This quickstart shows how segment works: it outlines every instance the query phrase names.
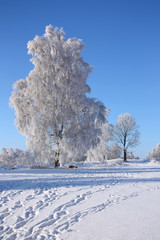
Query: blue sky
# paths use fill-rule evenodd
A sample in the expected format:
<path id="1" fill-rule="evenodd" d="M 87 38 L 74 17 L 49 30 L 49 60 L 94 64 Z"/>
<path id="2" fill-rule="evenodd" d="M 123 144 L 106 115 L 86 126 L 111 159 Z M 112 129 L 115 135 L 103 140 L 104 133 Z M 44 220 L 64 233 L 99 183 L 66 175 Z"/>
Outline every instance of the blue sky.
<path id="1" fill-rule="evenodd" d="M 25 78 L 33 67 L 29 60 L 32 57 L 27 54 L 27 42 L 33 39 L 35 35 L 43 35 L 46 25 L 51 24 L 58 27 L 63 27 L 66 34 L 66 38 L 76 37 L 82 39 L 86 47 L 83 53 L 84 60 L 95 68 L 87 81 L 92 90 L 91 96 L 103 101 L 106 107 L 112 110 L 108 119 L 110 123 L 115 124 L 119 114 L 128 112 L 135 117 L 141 134 L 141 144 L 134 152 L 141 157 L 145 157 L 148 152 L 152 150 L 160 140 L 160 109 L 159 105 L 160 91 L 160 0 L 154 0 L 83 0 L 79 1 L 71 0 L 9 0 L 0 0 L 0 30 L 1 34 L 0 43 L 0 79 L 1 83 L 0 94 L 0 147 L 26 148 L 25 142 L 25 138 L 18 133 L 14 124 L 15 115 L 14 110 L 9 108 L 8 102 L 12 91 L 12 86 L 14 82 L 22 78 Z"/>

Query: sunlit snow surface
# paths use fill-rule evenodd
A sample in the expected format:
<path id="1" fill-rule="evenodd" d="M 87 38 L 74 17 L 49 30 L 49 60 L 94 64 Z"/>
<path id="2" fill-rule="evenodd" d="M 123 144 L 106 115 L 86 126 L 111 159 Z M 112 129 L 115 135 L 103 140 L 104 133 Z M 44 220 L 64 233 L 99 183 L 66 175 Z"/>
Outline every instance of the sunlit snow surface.
<path id="1" fill-rule="evenodd" d="M 0 239 L 7 240 L 22 240 L 51 240 L 129 240 L 160 240 L 160 165 L 158 164 L 137 160 L 133 160 L 123 165 L 111 165 L 115 161 L 110 162 L 111 166 L 96 164 L 83 164 L 79 165 L 78 169 L 34 169 L 21 168 L 16 170 L 8 170 L 0 169 Z"/>

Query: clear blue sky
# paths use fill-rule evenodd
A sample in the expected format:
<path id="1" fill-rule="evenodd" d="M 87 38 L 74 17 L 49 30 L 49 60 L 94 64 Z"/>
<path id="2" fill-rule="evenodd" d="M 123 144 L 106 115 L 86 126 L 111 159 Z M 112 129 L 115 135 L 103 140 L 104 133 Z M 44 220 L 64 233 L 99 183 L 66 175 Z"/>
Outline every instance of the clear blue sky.
<path id="1" fill-rule="evenodd" d="M 63 27 L 67 38 L 74 37 L 81 38 L 86 46 L 83 54 L 84 60 L 94 67 L 93 72 L 89 78 L 88 83 L 92 90 L 91 96 L 103 101 L 107 108 L 112 109 L 108 119 L 110 123 L 115 123 L 119 114 L 128 112 L 136 118 L 137 123 L 140 127 L 141 137 L 141 144 L 134 152 L 141 157 L 145 157 L 148 152 L 152 150 L 160 140 L 160 106 L 159 102 L 160 96 L 160 0 L 82 0 L 78 1 L 74 0 L 0 0 L 0 79 L 1 83 L 0 94 L 0 148 L 5 147 L 21 148 L 25 149 L 25 138 L 18 133 L 14 124 L 15 115 L 13 110 L 9 108 L 8 102 L 12 91 L 12 86 L 14 82 L 22 78 L 25 78 L 33 67 L 29 60 L 31 56 L 27 55 L 27 42 L 33 39 L 35 35 L 43 35 L 46 25 L 51 24 L 58 27 Z"/>

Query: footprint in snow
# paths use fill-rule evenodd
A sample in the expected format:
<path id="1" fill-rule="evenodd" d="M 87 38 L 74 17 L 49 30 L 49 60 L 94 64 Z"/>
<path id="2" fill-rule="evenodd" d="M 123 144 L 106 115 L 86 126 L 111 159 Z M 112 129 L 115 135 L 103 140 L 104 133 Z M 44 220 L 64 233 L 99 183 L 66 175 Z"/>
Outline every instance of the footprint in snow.
<path id="1" fill-rule="evenodd" d="M 27 208 L 25 213 L 25 217 L 26 219 L 29 218 L 33 218 L 33 217 L 35 214 L 33 210 L 33 206 L 32 208 L 31 206 Z"/>
<path id="2" fill-rule="evenodd" d="M 43 190 L 41 189 L 36 190 L 34 191 L 34 195 L 38 195 L 42 194 Z"/>
<path id="3" fill-rule="evenodd" d="M 65 211 L 59 211 L 61 212 L 57 212 L 54 214 L 54 218 L 57 220 L 61 218 L 61 216 L 63 216 L 67 214 L 67 212 Z"/>
<path id="4" fill-rule="evenodd" d="M 0 236 L 3 236 L 5 234 L 3 233 L 7 234 L 11 234 L 13 232 L 12 228 L 11 228 L 8 226 L 4 226 L 2 230 L 0 232 Z"/>
<path id="5" fill-rule="evenodd" d="M 37 202 L 35 208 L 34 209 L 36 210 L 40 208 L 41 208 L 44 204 L 41 200 Z"/>
<path id="6" fill-rule="evenodd" d="M 10 216 L 9 210 L 8 212 L 8 208 L 4 210 L 3 210 L 0 215 L 0 220 L 1 220 L 5 219 L 9 214 Z"/>
<path id="7" fill-rule="evenodd" d="M 1 203 L 4 204 L 8 202 L 9 200 L 9 198 L 7 197 L 2 197 L 1 199 Z"/>
<path id="8" fill-rule="evenodd" d="M 24 199 L 27 201 L 34 199 L 34 196 L 33 195 L 29 195 Z"/>
<path id="9" fill-rule="evenodd" d="M 9 237 L 5 240 L 16 240 L 17 234 L 15 233 L 13 234 Z"/>
<path id="10" fill-rule="evenodd" d="M 25 221 L 21 221 L 17 223 L 16 222 L 14 229 L 19 229 L 19 228 L 24 226 L 25 225 L 27 221 L 23 220 Z"/>
<path id="11" fill-rule="evenodd" d="M 22 205 L 21 201 L 17 201 L 12 209 L 13 210 L 14 210 L 18 208 L 22 207 Z"/>
<path id="12" fill-rule="evenodd" d="M 25 219 L 20 216 L 18 216 L 17 219 L 16 223 L 17 221 L 17 223 L 23 221 L 25 221 L 23 220 Z"/>

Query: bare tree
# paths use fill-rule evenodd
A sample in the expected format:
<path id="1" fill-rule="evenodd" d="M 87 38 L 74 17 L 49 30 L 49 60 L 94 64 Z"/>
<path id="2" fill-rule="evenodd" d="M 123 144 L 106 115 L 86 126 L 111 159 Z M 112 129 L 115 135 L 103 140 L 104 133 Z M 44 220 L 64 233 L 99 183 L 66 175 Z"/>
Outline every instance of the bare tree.
<path id="1" fill-rule="evenodd" d="M 132 117 L 129 113 L 125 113 L 120 115 L 119 116 L 114 129 L 114 140 L 118 145 L 121 150 L 123 150 L 124 156 L 124 161 L 128 160 L 127 159 L 127 152 L 128 148 L 132 148 L 136 147 L 139 143 L 139 138 L 140 134 L 138 130 L 138 125 L 137 125 L 134 117 Z"/>

